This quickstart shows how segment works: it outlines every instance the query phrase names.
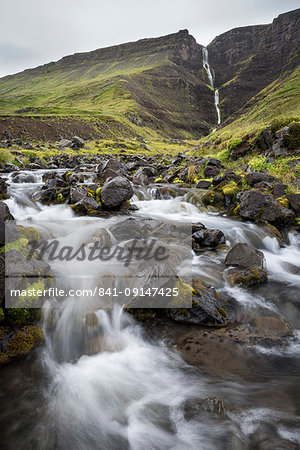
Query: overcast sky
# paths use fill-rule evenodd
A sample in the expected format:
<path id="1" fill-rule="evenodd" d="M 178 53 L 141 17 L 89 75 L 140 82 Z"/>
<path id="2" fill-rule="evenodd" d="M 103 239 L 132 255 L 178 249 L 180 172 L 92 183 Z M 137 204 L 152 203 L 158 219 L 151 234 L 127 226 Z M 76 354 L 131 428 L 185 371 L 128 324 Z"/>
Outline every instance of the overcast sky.
<path id="1" fill-rule="evenodd" d="M 213 1 L 203 0 L 0 0 L 1 12 L 0 39 L 0 77 L 56 60 L 63 56 L 77 52 L 87 51 L 115 44 L 137 40 L 146 37 L 155 37 L 175 32 L 186 27 L 200 44 L 206 45 L 216 36 L 234 27 L 271 22 L 279 14 L 299 7 L 299 0 L 217 0 Z"/>

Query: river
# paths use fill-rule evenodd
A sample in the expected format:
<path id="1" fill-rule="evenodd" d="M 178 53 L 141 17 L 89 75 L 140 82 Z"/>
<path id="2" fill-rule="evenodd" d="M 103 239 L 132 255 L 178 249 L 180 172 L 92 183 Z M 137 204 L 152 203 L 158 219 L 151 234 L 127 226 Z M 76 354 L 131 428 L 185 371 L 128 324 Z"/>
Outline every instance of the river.
<path id="1" fill-rule="evenodd" d="M 256 369 L 254 377 L 238 377 L 217 373 L 187 364 L 176 349 L 176 338 L 188 331 L 191 327 L 166 320 L 161 322 L 139 323 L 117 306 L 110 311 L 98 310 L 96 323 L 89 327 L 83 324 L 87 306 L 85 299 L 65 299 L 58 309 L 44 307 L 42 322 L 45 339 L 36 356 L 7 366 L 0 371 L 1 386 L 0 445 L 8 449 L 59 449 L 144 450 L 255 449 L 299 448 L 300 442 L 299 414 L 300 408 L 299 376 L 300 352 L 299 271 L 299 235 L 292 231 L 283 233 L 284 245 L 268 234 L 265 227 L 227 217 L 191 204 L 187 195 L 157 200 L 156 186 L 147 188 L 136 188 L 136 194 L 131 201 L 139 208 L 133 215 L 181 223 L 202 223 L 208 227 L 223 230 L 228 246 L 238 242 L 246 242 L 264 252 L 269 278 L 268 283 L 252 289 L 232 286 L 223 278 L 225 250 L 207 251 L 193 258 L 193 278 L 200 278 L 237 302 L 237 320 L 242 323 L 254 317 L 279 315 L 287 320 L 293 328 L 293 335 L 284 349 L 256 346 L 254 353 Z M 34 183 L 12 183 L 8 173 L 10 198 L 6 202 L 18 223 L 33 225 L 45 220 L 45 228 L 59 239 L 83 241 L 84 234 L 77 218 L 67 205 L 46 206 L 33 201 L 31 195 L 42 184 L 43 170 L 34 172 Z M 193 405 L 212 397 L 223 399 L 226 405 L 226 414 L 215 414 L 202 409 L 193 415 Z M 93 226 L 108 228 L 117 218 L 88 219 Z M 101 338 L 97 337 L 97 328 L 101 326 Z M 57 262 L 54 271 L 62 269 Z M 96 333 L 92 340 L 88 333 Z M 237 359 L 241 356 L 237 354 L 231 357 Z"/>

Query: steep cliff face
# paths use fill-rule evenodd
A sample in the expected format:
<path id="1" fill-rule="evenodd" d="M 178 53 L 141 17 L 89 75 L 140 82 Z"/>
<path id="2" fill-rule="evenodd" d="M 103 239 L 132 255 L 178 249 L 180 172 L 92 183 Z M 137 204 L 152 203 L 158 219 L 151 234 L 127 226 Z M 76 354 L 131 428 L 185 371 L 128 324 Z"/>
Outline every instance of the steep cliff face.
<path id="1" fill-rule="evenodd" d="M 270 25 L 253 26 L 234 29 L 217 37 L 209 46 L 210 63 L 215 73 L 215 85 L 220 88 L 222 114 L 224 119 L 238 112 L 247 101 L 279 77 L 284 77 L 291 73 L 300 63 L 300 9 L 278 16 Z"/>

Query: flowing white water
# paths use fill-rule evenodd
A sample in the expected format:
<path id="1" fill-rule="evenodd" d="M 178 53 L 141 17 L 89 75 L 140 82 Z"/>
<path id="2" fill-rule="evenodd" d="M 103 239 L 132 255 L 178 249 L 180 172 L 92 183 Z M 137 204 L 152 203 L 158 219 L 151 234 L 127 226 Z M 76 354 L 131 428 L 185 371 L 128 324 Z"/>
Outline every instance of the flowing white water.
<path id="1" fill-rule="evenodd" d="M 22 439 L 14 442 L 13 448 L 63 449 L 148 450 L 197 450 L 234 448 L 228 440 L 233 433 L 237 436 L 249 436 L 249 428 L 245 422 L 248 409 L 232 414 L 230 422 L 201 412 L 191 420 L 187 419 L 185 412 L 185 404 L 218 394 L 243 404 L 253 388 L 231 382 L 228 386 L 223 379 L 218 383 L 215 377 L 210 378 L 187 366 L 176 352 L 169 349 L 162 340 L 146 335 L 145 330 L 119 308 L 115 308 L 111 311 L 98 310 L 89 322 L 86 315 L 94 308 L 90 298 L 66 298 L 59 309 L 53 310 L 50 305 L 44 309 L 44 333 L 46 343 L 40 358 L 46 380 L 39 380 L 41 387 L 37 398 L 35 423 L 24 438 L 22 417 L 13 419 L 12 435 L 17 435 L 20 427 Z M 287 293 L 286 304 L 297 292 L 296 285 L 299 280 L 295 270 L 291 271 L 290 266 L 299 261 L 299 236 L 290 234 L 286 247 L 281 249 L 276 239 L 266 236 L 266 229 L 250 223 L 243 223 L 213 214 L 207 214 L 179 197 L 168 200 L 139 200 L 135 197 L 135 203 L 138 207 L 137 216 L 165 219 L 183 223 L 200 222 L 209 228 L 220 228 L 224 233 L 228 243 L 245 242 L 264 251 L 270 278 L 283 283 Z M 83 228 L 69 207 L 63 205 L 47 206 L 30 201 L 30 192 L 41 183 L 38 178 L 36 183 L 29 186 L 13 184 L 11 188 L 12 197 L 6 201 L 19 224 L 28 221 L 33 227 L 36 220 L 42 219 L 46 230 L 65 243 L 85 241 L 90 232 L 99 228 L 107 228 L 120 219 L 88 219 Z M 194 257 L 194 274 L 220 284 L 221 291 L 235 297 L 244 309 L 261 309 L 275 312 L 281 305 L 273 301 L 272 295 L 228 286 L 222 279 L 224 252 Z M 266 416 L 257 414 L 254 430 L 273 421 L 279 427 L 278 415 L 270 414 Z M 295 337 L 289 355 L 295 356 L 299 345 Z M 53 263 L 54 273 L 65 271 L 58 261 Z M 105 269 L 99 266 L 99 272 L 90 275 L 96 279 Z M 60 225 L 58 219 L 67 219 L 65 227 Z M 73 266 L 73 271 L 79 275 L 80 267 Z M 252 417 L 258 409 L 249 409 Z M 280 433 L 288 439 L 288 432 Z"/>
<path id="2" fill-rule="evenodd" d="M 219 90 L 214 88 L 214 81 L 209 62 L 208 52 L 207 48 L 203 48 L 203 66 L 207 74 L 210 86 L 214 89 L 214 102 L 217 115 L 217 124 L 219 125 L 221 122 L 221 114 L 219 106 Z"/>

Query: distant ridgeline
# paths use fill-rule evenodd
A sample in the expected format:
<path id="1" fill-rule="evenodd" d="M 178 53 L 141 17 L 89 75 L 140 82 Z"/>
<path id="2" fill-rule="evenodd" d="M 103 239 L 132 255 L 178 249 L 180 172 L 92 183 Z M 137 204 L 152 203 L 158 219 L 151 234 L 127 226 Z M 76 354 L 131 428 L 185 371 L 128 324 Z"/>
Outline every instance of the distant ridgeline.
<path id="1" fill-rule="evenodd" d="M 35 134 L 41 133 L 48 139 L 52 123 L 61 123 L 62 130 L 67 125 L 72 128 L 72 120 L 83 123 L 82 133 L 100 137 L 109 133 L 117 136 L 140 135 L 145 137 L 198 138 L 207 134 L 216 127 L 218 121 L 226 125 L 246 113 L 263 116 L 284 114 L 299 115 L 300 9 L 279 15 L 270 25 L 248 26 L 231 30 L 215 38 L 207 48 L 210 68 L 213 79 L 213 87 L 218 90 L 221 115 L 218 120 L 213 89 L 203 63 L 203 47 L 185 30 L 159 38 L 146 39 L 65 57 L 58 61 L 0 79 L 0 135 L 3 128 L 13 124 L 20 129 L 28 127 Z M 276 105 L 272 113 L 264 101 L 267 95 Z"/>

